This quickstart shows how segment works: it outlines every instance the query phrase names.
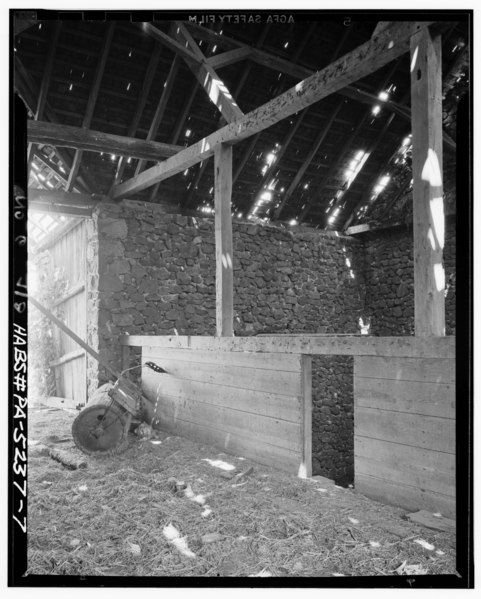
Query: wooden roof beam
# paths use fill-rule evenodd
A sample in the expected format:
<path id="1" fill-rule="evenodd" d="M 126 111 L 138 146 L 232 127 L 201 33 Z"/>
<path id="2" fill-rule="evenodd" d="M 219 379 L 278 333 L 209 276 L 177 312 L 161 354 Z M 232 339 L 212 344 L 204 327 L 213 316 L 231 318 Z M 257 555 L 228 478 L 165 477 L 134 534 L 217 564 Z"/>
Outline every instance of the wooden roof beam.
<path id="1" fill-rule="evenodd" d="M 133 118 L 127 132 L 127 137 L 134 137 L 146 104 L 147 100 L 154 78 L 160 57 L 162 48 L 160 44 L 154 43 L 154 48 L 151 54 L 144 79 L 139 94 Z M 124 156 L 122 156 L 118 163 L 116 172 L 114 177 L 113 186 L 121 181 L 126 165 L 126 161 Z"/>
<path id="2" fill-rule="evenodd" d="M 27 133 L 29 141 L 60 147 L 67 147 L 83 151 L 102 152 L 145 160 L 157 161 L 161 158 L 171 157 L 181 150 L 183 146 L 167 144 L 130 137 L 115 135 L 88 129 L 40 121 L 28 120 L 27 125 Z"/>
<path id="3" fill-rule="evenodd" d="M 37 105 L 37 109 L 34 117 L 36 121 L 42 119 L 46 104 L 46 100 L 50 83 L 60 30 L 61 21 L 57 21 L 53 26 L 53 33 L 49 49 L 42 81 Z M 30 171 L 32 158 L 33 158 L 33 145 L 29 142 L 28 149 L 28 172 Z"/>
<path id="4" fill-rule="evenodd" d="M 163 44 L 190 63 L 199 64 L 201 62 L 197 55 L 189 49 L 170 36 L 164 33 L 160 29 L 149 23 L 142 23 L 138 25 L 146 34 Z"/>
<path id="5" fill-rule="evenodd" d="M 207 64 L 214 69 L 221 68 L 227 66 L 245 59 L 252 55 L 252 49 L 248 47 L 239 47 L 231 50 L 220 54 L 209 57 L 206 60 Z"/>
<path id="6" fill-rule="evenodd" d="M 409 41 L 412 35 L 428 26 L 430 22 L 415 23 L 411 22 L 401 22 L 395 24 L 376 37 L 368 41 L 279 96 L 224 127 L 161 163 L 147 170 L 135 177 L 113 188 L 114 198 L 124 197 L 147 188 L 160 181 L 172 176 L 213 155 L 216 145 L 223 143 L 235 143 L 259 132 L 287 117 L 377 70 L 406 52 L 409 48 Z"/>
<path id="7" fill-rule="evenodd" d="M 241 118 L 243 113 L 237 104 L 215 69 L 211 67 L 203 53 L 182 22 L 176 22 L 178 34 L 177 32 L 178 39 L 185 42 L 200 62 L 200 64 L 194 64 L 188 61 L 187 64 L 207 94 L 209 98 L 219 110 L 227 122 L 230 123 Z"/>
<path id="8" fill-rule="evenodd" d="M 88 194 L 67 192 L 62 190 L 48 190 L 29 187 L 28 190 L 28 205 L 30 208 L 30 202 L 37 202 L 37 204 L 53 204 L 61 206 L 71 206 L 86 207 L 96 205 L 98 202 L 107 200 L 109 197 L 101 194 Z"/>
<path id="9" fill-rule="evenodd" d="M 172 92 L 176 76 L 178 72 L 180 63 L 180 59 L 178 55 L 176 55 L 173 60 L 160 98 L 146 139 L 149 141 L 153 140 L 157 134 L 163 118 L 167 104 Z M 136 176 L 142 171 L 145 165 L 145 160 L 140 160 L 136 166 L 135 175 Z"/>
<path id="10" fill-rule="evenodd" d="M 111 22 L 108 26 L 106 35 L 103 44 L 92 87 L 89 96 L 85 115 L 82 124 L 82 128 L 88 128 L 91 123 L 100 88 L 101 82 L 104 72 L 113 36 L 115 26 L 115 22 Z M 82 156 L 82 150 L 77 150 L 73 162 L 69 175 L 67 186 L 67 192 L 73 188 L 78 172 Z"/>
<path id="11" fill-rule="evenodd" d="M 347 153 L 352 149 L 352 145 L 368 119 L 372 117 L 371 110 L 367 110 L 364 114 L 347 140 L 342 147 L 336 158 L 329 168 L 328 172 L 323 177 L 315 192 L 311 195 L 298 219 L 299 223 L 303 222 L 312 205 L 319 196 L 329 180 L 336 172 L 345 158 Z M 399 60 L 393 64 L 383 82 L 389 81 L 399 65 Z M 332 209 L 338 205 L 336 201 Z"/>
<path id="12" fill-rule="evenodd" d="M 196 176 L 190 188 L 186 199 L 185 206 L 187 207 L 191 206 L 197 187 L 210 161 L 207 160 L 201 163 Z M 239 174 L 249 157 L 257 140 L 258 134 L 251 139 L 251 144 L 250 144 L 241 160 L 240 164 L 232 176 L 232 185 L 234 184 Z M 234 97 L 238 97 L 245 84 L 251 69 L 251 64 L 247 64 L 238 80 L 236 88 L 234 93 Z M 256 42 L 256 47 L 260 47 L 264 42 L 269 30 L 270 25 L 266 24 Z M 223 123 L 223 116 L 219 120 L 219 128 Z"/>
<path id="13" fill-rule="evenodd" d="M 36 114 L 33 108 L 37 94 L 36 86 L 18 57 L 15 55 L 15 87 L 32 114 Z M 72 164 L 72 160 L 66 151 L 60 149 L 56 149 L 56 153 L 65 166 L 70 169 Z M 58 122 L 57 114 L 51 109 L 47 102 L 44 110 L 46 117 L 52 122 Z M 78 177 L 78 183 L 86 191 L 90 191 L 90 187 L 88 183 L 85 179 L 85 174 L 81 177 Z"/>

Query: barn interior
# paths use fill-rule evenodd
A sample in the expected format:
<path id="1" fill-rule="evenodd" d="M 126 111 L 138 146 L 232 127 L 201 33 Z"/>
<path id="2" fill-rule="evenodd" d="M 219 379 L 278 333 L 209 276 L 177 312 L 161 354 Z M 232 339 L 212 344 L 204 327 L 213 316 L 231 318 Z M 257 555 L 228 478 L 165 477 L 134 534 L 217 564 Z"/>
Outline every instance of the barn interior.
<path id="1" fill-rule="evenodd" d="M 457 155 L 468 137 L 458 135 L 457 114 L 470 89 L 470 22 L 467 14 L 445 15 L 439 21 L 413 20 L 378 21 L 374 14 L 346 20 L 318 13 L 275 20 L 262 16 L 255 22 L 201 18 L 144 22 L 132 20 L 40 20 L 28 13 L 16 14 L 14 40 L 14 88 L 27 107 L 29 292 L 97 353 L 98 358 L 32 309 L 31 344 L 38 356 L 31 358 L 32 392 L 49 396 L 49 404 L 83 409 L 96 389 L 127 369 L 148 400 L 148 424 L 303 477 L 323 476 L 383 502 L 412 510 L 426 509 L 454 519 L 456 512 L 456 408 L 455 395 Z M 165 373 L 142 367 L 149 360 L 161 366 Z"/>

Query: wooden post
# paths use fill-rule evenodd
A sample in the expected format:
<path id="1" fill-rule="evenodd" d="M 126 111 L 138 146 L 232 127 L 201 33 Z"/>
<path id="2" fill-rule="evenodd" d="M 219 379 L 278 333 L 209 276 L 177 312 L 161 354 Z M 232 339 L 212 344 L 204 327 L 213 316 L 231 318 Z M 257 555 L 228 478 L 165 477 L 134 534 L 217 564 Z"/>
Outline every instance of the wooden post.
<path id="1" fill-rule="evenodd" d="M 215 148 L 214 160 L 215 176 L 215 234 L 216 256 L 216 332 L 217 336 L 233 336 L 233 253 L 232 230 L 231 202 L 232 184 L 232 145 L 221 144 Z"/>
<path id="2" fill-rule="evenodd" d="M 433 39 L 427 29 L 422 29 L 411 38 L 411 109 L 413 144 L 413 220 L 414 254 L 415 336 L 441 336 L 445 335 L 444 280 L 443 256 L 444 234 L 442 135 L 442 81 L 441 40 L 440 36 Z"/>

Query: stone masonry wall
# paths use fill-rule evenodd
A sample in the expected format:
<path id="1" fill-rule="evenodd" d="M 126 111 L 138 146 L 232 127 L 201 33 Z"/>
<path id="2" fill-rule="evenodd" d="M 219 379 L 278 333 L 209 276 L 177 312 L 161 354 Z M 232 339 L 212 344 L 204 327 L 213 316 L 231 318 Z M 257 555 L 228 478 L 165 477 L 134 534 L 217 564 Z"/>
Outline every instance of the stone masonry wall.
<path id="1" fill-rule="evenodd" d="M 366 285 L 365 312 L 371 319 L 370 333 L 379 336 L 414 335 L 414 281 L 412 228 L 403 228 L 374 232 L 365 241 L 366 267 L 364 272 Z M 455 272 L 456 262 L 456 232 L 454 222 L 449 222 L 446 227 L 445 237 L 444 258 L 446 285 L 445 303 L 446 335 L 454 335 L 456 318 L 455 290 L 456 280 Z"/>
<path id="2" fill-rule="evenodd" d="M 156 206 L 124 201 L 118 205 L 106 204 L 100 208 L 96 218 L 98 233 L 98 295 L 92 292 L 92 303 L 98 307 L 98 351 L 103 358 L 119 369 L 119 336 L 126 333 L 161 335 L 172 334 L 215 335 L 215 241 L 213 220 L 166 214 Z M 260 333 L 359 333 L 358 320 L 362 316 L 365 292 L 363 277 L 364 255 L 362 243 L 352 239 L 305 229 L 287 229 L 235 222 L 233 226 L 235 334 L 239 336 Z M 353 458 L 352 381 L 352 362 L 350 358 L 317 356 L 313 361 L 313 442 L 314 472 L 342 480 L 349 476 Z M 110 378 L 101 367 L 96 384 L 101 384 Z M 342 402 L 342 409 L 337 409 L 335 402 Z"/>

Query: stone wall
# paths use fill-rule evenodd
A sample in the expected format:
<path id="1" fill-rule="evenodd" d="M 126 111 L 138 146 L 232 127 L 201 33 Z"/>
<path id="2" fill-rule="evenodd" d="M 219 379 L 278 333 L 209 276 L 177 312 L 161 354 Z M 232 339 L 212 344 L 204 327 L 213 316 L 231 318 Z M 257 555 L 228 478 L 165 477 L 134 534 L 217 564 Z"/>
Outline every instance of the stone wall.
<path id="1" fill-rule="evenodd" d="M 374 232 L 365 238 L 365 254 L 366 258 L 364 275 L 366 285 L 365 312 L 371 321 L 370 333 L 377 336 L 414 335 L 414 280 L 412 228 L 406 226 Z M 450 220 L 446 226 L 444 256 L 446 284 L 445 310 L 446 320 L 446 335 L 455 335 L 455 297 L 456 235 L 455 224 Z"/>
<path id="2" fill-rule="evenodd" d="M 98 293 L 92 292 L 92 303 L 98 310 L 98 341 L 97 349 L 102 357 L 120 369 L 118 337 L 124 333 L 158 335 L 174 334 L 215 335 L 215 240 L 213 219 L 201 219 L 163 213 L 160 207 L 125 201 L 120 204 L 105 204 L 99 209 L 95 220 L 98 232 Z M 350 238 L 301 228 L 289 229 L 235 221 L 233 225 L 234 259 L 234 323 L 236 336 L 261 333 L 359 333 L 358 320 L 363 314 L 365 290 L 363 277 L 364 256 L 362 243 Z M 345 357 L 316 357 L 314 361 L 313 392 L 313 422 L 314 472 L 345 480 L 352 465 L 352 361 Z M 100 367 L 97 384 L 101 384 L 110 378 Z M 343 401 L 342 410 L 333 403 Z"/>

